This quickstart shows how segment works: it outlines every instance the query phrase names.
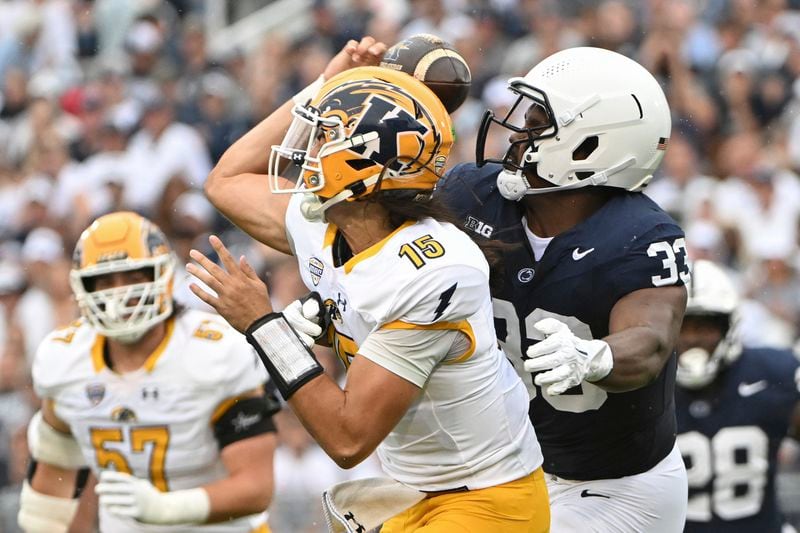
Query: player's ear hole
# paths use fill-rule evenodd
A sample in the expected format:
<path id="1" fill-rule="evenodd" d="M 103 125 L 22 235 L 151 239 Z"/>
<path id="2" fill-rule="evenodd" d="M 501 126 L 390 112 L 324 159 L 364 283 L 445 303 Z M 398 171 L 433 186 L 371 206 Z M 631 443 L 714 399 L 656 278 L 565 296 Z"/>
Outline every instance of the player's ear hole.
<path id="1" fill-rule="evenodd" d="M 587 159 L 597 148 L 599 144 L 599 140 L 597 136 L 588 137 L 573 151 L 572 158 L 575 161 L 579 161 Z"/>
<path id="2" fill-rule="evenodd" d="M 375 165 L 376 163 L 372 161 L 364 159 L 350 159 L 345 162 L 356 171 L 360 171 L 367 168 Z"/>

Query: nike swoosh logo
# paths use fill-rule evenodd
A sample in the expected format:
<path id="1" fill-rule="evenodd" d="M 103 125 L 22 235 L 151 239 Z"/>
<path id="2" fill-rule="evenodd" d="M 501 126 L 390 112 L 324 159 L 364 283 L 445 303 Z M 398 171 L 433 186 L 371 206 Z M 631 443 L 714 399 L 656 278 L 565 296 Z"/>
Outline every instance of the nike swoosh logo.
<path id="1" fill-rule="evenodd" d="M 744 397 L 748 397 L 753 395 L 766 389 L 769 384 L 764 380 L 760 380 L 753 383 L 747 383 L 743 382 L 739 384 L 738 388 L 738 392 L 740 396 Z"/>
<path id="2" fill-rule="evenodd" d="M 598 497 L 603 498 L 610 499 L 610 496 L 609 496 L 602 494 L 590 492 L 586 489 L 585 489 L 581 492 L 580 496 L 583 498 L 592 497 Z"/>
<path id="3" fill-rule="evenodd" d="M 578 261 L 582 259 L 586 256 L 591 253 L 596 249 L 592 248 L 582 251 L 581 252 L 579 248 L 575 248 L 573 251 L 572 256 L 573 260 Z"/>

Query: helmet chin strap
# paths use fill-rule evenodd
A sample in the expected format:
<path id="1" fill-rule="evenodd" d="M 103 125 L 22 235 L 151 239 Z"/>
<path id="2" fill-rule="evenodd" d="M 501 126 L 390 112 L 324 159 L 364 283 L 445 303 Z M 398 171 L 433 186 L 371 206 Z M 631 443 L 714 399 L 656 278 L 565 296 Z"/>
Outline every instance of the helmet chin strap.
<path id="1" fill-rule="evenodd" d="M 353 191 L 349 189 L 345 189 L 323 202 L 319 198 L 315 193 L 305 192 L 300 207 L 301 212 L 306 219 L 312 222 L 326 222 L 325 211 L 331 207 L 353 196 Z M 367 189 L 372 186 L 381 178 L 379 173 L 361 181 Z"/>
<path id="2" fill-rule="evenodd" d="M 637 161 L 633 156 L 620 163 L 600 172 L 596 172 L 588 177 L 568 185 L 534 188 L 530 186 L 521 169 L 511 172 L 504 169 L 499 172 L 497 179 L 497 184 L 499 191 L 504 198 L 515 202 L 527 195 L 538 195 L 558 191 L 579 189 L 584 187 L 605 185 L 608 181 L 610 176 L 623 170 Z"/>
<path id="3" fill-rule="evenodd" d="M 123 344 L 131 344 L 135 343 L 141 339 L 148 332 L 150 328 L 142 328 L 142 330 L 128 333 L 120 334 L 106 334 L 107 337 L 119 342 Z"/>

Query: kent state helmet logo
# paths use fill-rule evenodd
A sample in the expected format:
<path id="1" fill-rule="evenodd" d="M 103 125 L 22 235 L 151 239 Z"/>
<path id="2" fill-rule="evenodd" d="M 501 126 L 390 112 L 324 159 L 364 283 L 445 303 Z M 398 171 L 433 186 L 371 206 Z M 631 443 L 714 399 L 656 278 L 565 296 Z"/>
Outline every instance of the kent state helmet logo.
<path id="1" fill-rule="evenodd" d="M 398 160 L 399 144 L 405 135 L 417 135 L 421 140 L 431 129 L 388 96 L 393 92 L 406 92 L 381 80 L 366 81 L 360 80 L 355 85 L 346 84 L 331 92 L 319 105 L 325 118 L 338 117 L 349 131 L 349 136 L 353 137 L 373 131 L 380 135 L 376 141 L 352 147 L 349 150 L 385 166 L 394 171 L 403 173 L 407 164 Z M 425 116 L 429 125 L 434 122 L 424 109 L 418 105 L 411 95 L 406 96 L 415 103 L 415 110 L 418 116 Z"/>
<path id="2" fill-rule="evenodd" d="M 308 262 L 308 269 L 310 273 L 314 287 L 315 285 L 316 287 L 319 283 L 323 274 L 324 269 L 324 265 L 321 260 L 315 257 L 311 257 Z"/>
<path id="3" fill-rule="evenodd" d="M 127 407 L 121 406 L 114 409 L 111 414 L 111 419 L 116 422 L 137 422 L 137 417 L 134 411 Z"/>

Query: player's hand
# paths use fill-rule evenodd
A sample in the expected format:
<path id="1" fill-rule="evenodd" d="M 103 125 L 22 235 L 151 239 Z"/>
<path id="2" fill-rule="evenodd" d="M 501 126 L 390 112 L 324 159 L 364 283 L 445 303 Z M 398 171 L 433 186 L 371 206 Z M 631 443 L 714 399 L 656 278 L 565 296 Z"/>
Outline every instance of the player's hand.
<path id="1" fill-rule="evenodd" d="M 294 301 L 285 308 L 282 312 L 286 320 L 293 328 L 304 344 L 310 348 L 314 346 L 316 338 L 323 334 L 323 325 L 321 299 L 317 293 L 313 292 L 309 296 Z"/>
<path id="2" fill-rule="evenodd" d="M 528 372 L 543 372 L 535 377 L 534 383 L 545 388 L 548 395 L 559 395 L 584 381 L 597 381 L 607 376 L 613 368 L 613 358 L 609 345 L 603 340 L 583 340 L 574 335 L 566 324 L 554 318 L 546 318 L 536 323 L 534 327 L 545 335 L 545 339 L 529 348 L 526 354 L 529 358 L 524 363 L 524 369 Z"/>
<path id="3" fill-rule="evenodd" d="M 95 491 L 99 497 L 99 504 L 113 514 L 146 522 L 152 522 L 154 508 L 159 507 L 159 499 L 161 492 L 152 485 L 149 481 L 137 478 L 126 473 L 107 470 L 100 473 L 99 481 L 95 487 Z"/>
<path id="4" fill-rule="evenodd" d="M 161 492 L 147 480 L 135 477 L 126 473 L 106 470 L 101 472 L 95 491 L 99 498 L 99 505 L 117 516 L 129 518 L 150 524 L 171 524 L 204 523 L 208 517 L 210 508 L 209 495 L 201 488 L 182 490 L 170 492 Z"/>
<path id="5" fill-rule="evenodd" d="M 190 257 L 199 264 L 186 264 L 187 272 L 206 284 L 215 294 L 206 291 L 195 283 L 190 284 L 191 291 L 204 302 L 211 306 L 237 330 L 243 334 L 252 323 L 272 311 L 267 288 L 243 256 L 237 262 L 219 238 L 213 235 L 208 240 L 222 262 L 222 267 L 216 264 L 200 252 L 194 249 L 190 251 Z"/>
<path id="6" fill-rule="evenodd" d="M 387 47 L 384 43 L 376 41 L 373 37 L 365 36 L 360 41 L 350 40 L 337 55 L 332 58 L 322 74 L 327 81 L 337 74 L 351 68 L 362 66 L 374 66 L 378 65 L 387 49 Z"/>

